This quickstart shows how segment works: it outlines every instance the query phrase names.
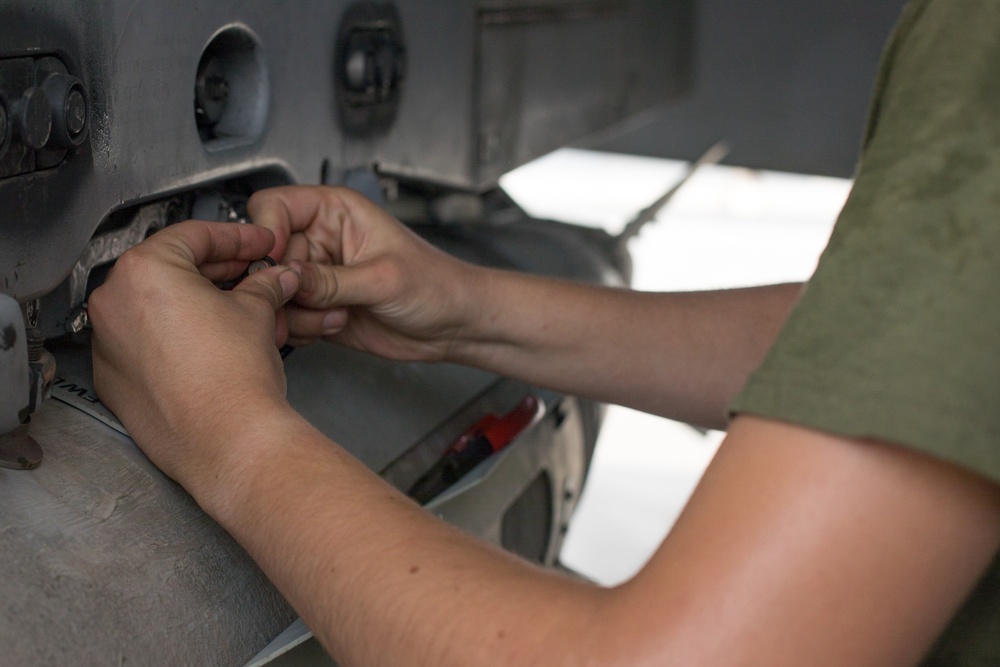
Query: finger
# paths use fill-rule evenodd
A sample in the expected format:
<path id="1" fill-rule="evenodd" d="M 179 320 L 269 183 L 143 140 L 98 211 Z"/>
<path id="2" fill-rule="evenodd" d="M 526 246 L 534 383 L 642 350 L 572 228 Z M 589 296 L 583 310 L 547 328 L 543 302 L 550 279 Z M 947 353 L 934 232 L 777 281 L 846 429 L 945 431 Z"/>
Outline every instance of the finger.
<path id="1" fill-rule="evenodd" d="M 291 267 L 273 267 L 252 273 L 233 288 L 233 292 L 250 293 L 263 297 L 272 307 L 274 311 L 278 311 L 298 290 L 301 282 L 298 274 Z"/>
<path id="2" fill-rule="evenodd" d="M 359 193 L 344 187 L 308 186 L 292 186 L 264 189 L 253 194 L 247 204 L 247 212 L 254 224 L 273 230 L 277 240 L 274 249 L 275 259 L 284 259 L 289 238 L 314 226 L 317 230 L 326 227 L 339 228 L 343 221 L 351 217 L 353 208 L 378 208 Z"/>
<path id="3" fill-rule="evenodd" d="M 303 262 L 310 260 L 309 242 L 305 235 L 301 233 L 296 233 L 289 238 L 283 259 L 281 261 L 285 264 L 289 264 L 297 260 Z"/>
<path id="4" fill-rule="evenodd" d="M 269 229 L 275 234 L 276 240 L 274 251 L 276 259 L 283 260 L 286 252 L 288 239 L 294 233 L 303 231 L 316 221 L 321 220 L 325 203 L 321 188 L 306 186 L 284 186 L 259 191 L 253 194 L 247 204 L 247 213 L 255 225 Z"/>
<path id="5" fill-rule="evenodd" d="M 346 326 L 348 318 L 347 310 L 343 308 L 337 308 L 330 310 L 316 310 L 300 307 L 290 304 L 284 310 L 287 319 L 290 335 L 297 337 L 314 338 L 331 335 L 340 331 Z"/>
<path id="6" fill-rule="evenodd" d="M 272 250 L 274 243 L 273 233 L 266 229 L 249 225 L 195 221 L 185 221 L 164 228 L 138 247 L 144 247 L 147 252 L 155 252 L 173 255 L 194 266 L 200 266 L 204 264 L 239 260 L 250 261 L 265 256 Z"/>
<path id="7" fill-rule="evenodd" d="M 353 266 L 335 266 L 312 263 L 301 264 L 302 284 L 294 302 L 299 305 L 318 310 L 328 310 L 338 306 L 361 305 L 372 306 L 377 305 L 395 292 L 399 281 L 399 274 L 394 264 L 383 259 L 360 263 Z"/>

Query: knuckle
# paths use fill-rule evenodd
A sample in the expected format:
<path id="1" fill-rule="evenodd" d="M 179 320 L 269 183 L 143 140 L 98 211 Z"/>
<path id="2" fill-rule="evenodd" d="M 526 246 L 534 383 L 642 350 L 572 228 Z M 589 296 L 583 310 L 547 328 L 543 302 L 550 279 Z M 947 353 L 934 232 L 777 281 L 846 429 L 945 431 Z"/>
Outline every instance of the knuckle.
<path id="1" fill-rule="evenodd" d="M 312 300 L 317 305 L 321 305 L 329 303 L 337 298 L 339 290 L 339 282 L 332 268 L 320 265 L 314 265 L 315 270 L 311 273 L 314 281 L 312 287 Z"/>
<path id="2" fill-rule="evenodd" d="M 143 257 L 147 251 L 141 244 L 128 250 L 116 260 L 114 269 L 115 273 L 122 274 L 133 274 L 139 272 L 145 261 Z"/>
<path id="3" fill-rule="evenodd" d="M 321 280 L 321 289 L 323 294 L 327 300 L 332 300 L 336 298 L 339 290 L 339 282 L 335 274 L 332 270 L 325 270 L 320 272 Z"/>
<path id="4" fill-rule="evenodd" d="M 350 200 L 356 193 L 352 190 L 348 188 L 340 186 L 328 186 L 323 189 L 322 194 L 325 203 L 332 208 L 346 208 Z"/>

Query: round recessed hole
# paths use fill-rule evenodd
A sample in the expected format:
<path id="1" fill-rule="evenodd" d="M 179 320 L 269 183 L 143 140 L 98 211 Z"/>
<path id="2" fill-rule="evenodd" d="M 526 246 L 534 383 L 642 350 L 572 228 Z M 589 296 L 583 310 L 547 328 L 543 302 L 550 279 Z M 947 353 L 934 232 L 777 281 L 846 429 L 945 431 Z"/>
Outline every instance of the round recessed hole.
<path id="1" fill-rule="evenodd" d="M 208 43 L 199 62 L 194 89 L 194 109 L 199 135 L 207 149 L 216 150 L 251 143 L 261 136 L 266 120 L 269 96 L 267 70 L 263 52 L 257 39 L 249 29 L 243 26 L 229 26 L 219 31 Z"/>

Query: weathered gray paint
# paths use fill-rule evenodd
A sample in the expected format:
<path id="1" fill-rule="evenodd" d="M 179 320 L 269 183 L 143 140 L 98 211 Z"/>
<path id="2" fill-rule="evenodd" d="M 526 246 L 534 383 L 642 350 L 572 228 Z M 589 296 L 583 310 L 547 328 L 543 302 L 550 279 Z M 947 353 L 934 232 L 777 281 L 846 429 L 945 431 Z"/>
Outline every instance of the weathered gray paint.
<path id="1" fill-rule="evenodd" d="M 906 0 L 697 0 L 695 68 L 690 94 L 675 104 L 667 105 L 644 125 L 618 134 L 599 146 L 610 151 L 692 160 L 716 141 L 726 140 L 732 150 L 725 162 L 732 165 L 844 177 L 852 176 L 859 156 L 863 126 L 882 48 Z"/>
<path id="2" fill-rule="evenodd" d="M 409 72 L 396 122 L 385 134 L 347 139 L 337 127 L 333 88 L 334 37 L 346 2 L 311 0 L 283 3 L 241 0 L 171 3 L 128 0 L 0 2 L 0 57 L 56 53 L 89 90 L 91 122 L 85 143 L 56 168 L 0 181 L 0 291 L 22 302 L 59 291 L 43 302 L 42 321 L 61 322 L 72 313 L 49 312 L 83 287 L 65 282 L 97 229 L 114 212 L 246 173 L 266 173 L 271 182 L 338 182 L 353 168 L 378 166 L 379 172 L 477 191 L 491 187 L 500 172 L 683 89 L 685 43 L 652 44 L 648 17 L 666 12 L 679 17 L 670 28 L 681 36 L 690 2 L 470 2 L 451 0 L 398 3 L 408 50 Z M 50 399 L 34 416 L 30 431 L 46 453 L 41 468 L 28 472 L 0 470 L 0 662 L 12 665 L 243 664 L 287 626 L 295 616 L 247 556 L 179 487 L 156 470 L 127 437 L 66 403 Z M 496 404 L 499 380 L 490 374 L 452 366 L 389 363 L 323 345 L 295 352 L 288 361 L 289 397 L 299 410 L 373 469 L 405 477 L 417 471 L 409 457 L 418 443 L 447 442 Z M 266 67 L 267 97 L 251 105 L 267 112 L 259 138 L 252 131 L 240 141 L 202 144 L 194 118 L 193 91 L 198 62 L 207 43 L 228 25 L 251 33 Z M 424 229 L 436 242 L 474 261 L 593 281 L 622 283 L 603 248 L 565 228 L 523 220 L 514 224 Z M 471 492 L 449 504 L 449 516 L 474 532 L 494 538 L 504 509 L 543 468 L 579 487 L 593 441 L 597 409 L 567 403 L 562 429 L 542 424 L 490 479 L 505 480 L 505 496 L 490 491 L 489 502 Z M 50 342 L 66 390 L 94 398 L 86 338 Z M 496 69 L 511 98 L 494 109 L 479 80 Z M 485 161 L 481 130 L 487 121 L 503 126 L 498 154 Z M 637 55 L 654 46 L 670 55 L 670 61 L 642 63 Z M 512 24 L 495 19 L 529 4 L 555 13 L 515 14 Z M 662 91 L 648 86 L 652 70 L 666 72 Z M 558 41 L 589 60 L 563 60 Z M 554 507 L 568 513 L 574 500 L 560 497 Z M 548 58 L 543 70 L 522 56 Z M 572 88 L 553 86 L 565 76 Z M 560 536 L 553 534 L 550 558 Z"/>

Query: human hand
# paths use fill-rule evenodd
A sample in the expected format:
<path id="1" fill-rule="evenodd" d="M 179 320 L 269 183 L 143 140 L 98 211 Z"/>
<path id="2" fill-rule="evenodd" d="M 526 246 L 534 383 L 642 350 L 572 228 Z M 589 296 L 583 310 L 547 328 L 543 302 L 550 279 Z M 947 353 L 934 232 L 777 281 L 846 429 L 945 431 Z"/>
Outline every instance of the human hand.
<path id="1" fill-rule="evenodd" d="M 230 291 L 221 291 L 213 283 L 237 278 L 251 261 L 270 253 L 275 239 L 269 231 L 248 224 L 186 222 L 170 226 L 122 255 L 104 284 L 93 292 L 87 304 L 93 328 L 94 382 L 100 398 L 121 420 L 155 465 L 194 493 L 232 453 L 246 442 L 244 430 L 287 408 L 283 367 L 276 347 L 287 337 L 287 327 L 275 313 L 294 293 L 300 282 L 298 274 L 288 267 L 274 267 L 251 274 Z"/>
<path id="2" fill-rule="evenodd" d="M 349 189 L 315 186 L 287 186 L 255 192 L 248 204 L 248 212 L 254 223 L 272 230 L 276 237 L 272 258 L 301 269 L 302 287 L 286 310 L 291 344 L 300 345 L 322 338 L 394 359 L 435 361 L 447 358 L 448 351 L 472 317 L 477 301 L 472 285 L 475 280 L 476 269 L 431 246 L 365 197 Z"/>

